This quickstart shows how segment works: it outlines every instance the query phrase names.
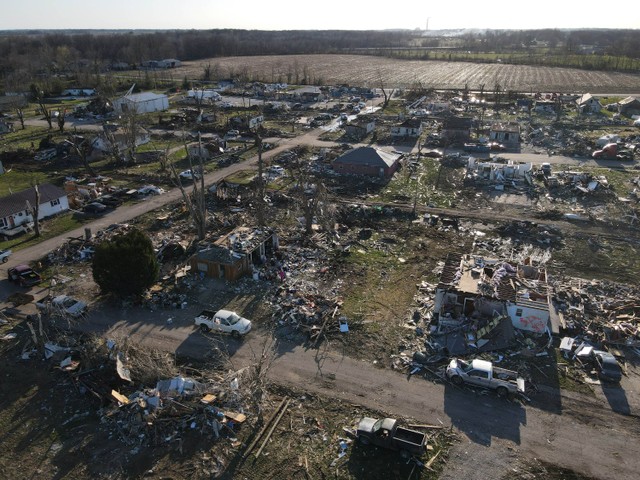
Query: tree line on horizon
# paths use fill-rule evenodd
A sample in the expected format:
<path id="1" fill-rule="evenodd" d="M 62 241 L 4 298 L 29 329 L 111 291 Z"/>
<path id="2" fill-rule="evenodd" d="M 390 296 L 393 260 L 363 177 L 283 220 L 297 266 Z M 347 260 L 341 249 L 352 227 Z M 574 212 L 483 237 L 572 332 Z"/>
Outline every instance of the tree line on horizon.
<path id="1" fill-rule="evenodd" d="M 383 31 L 307 30 L 271 31 L 223 29 L 217 30 L 128 31 L 119 32 L 91 31 L 62 31 L 4 32 L 0 34 L 0 78 L 6 86 L 37 76 L 79 72 L 99 73 L 115 62 L 122 62 L 134 66 L 149 60 L 175 58 L 184 61 L 233 56 L 313 54 L 362 53 L 393 56 L 392 51 L 399 49 L 448 49 L 466 52 L 526 52 L 536 49 L 551 53 L 556 52 L 580 54 L 584 45 L 592 47 L 591 54 L 633 58 L 640 58 L 640 30 L 612 30 L 608 29 L 574 30 L 547 29 L 537 30 L 507 30 L 467 31 L 455 36 L 445 35 L 417 30 Z M 619 62 L 607 68 L 615 69 Z"/>

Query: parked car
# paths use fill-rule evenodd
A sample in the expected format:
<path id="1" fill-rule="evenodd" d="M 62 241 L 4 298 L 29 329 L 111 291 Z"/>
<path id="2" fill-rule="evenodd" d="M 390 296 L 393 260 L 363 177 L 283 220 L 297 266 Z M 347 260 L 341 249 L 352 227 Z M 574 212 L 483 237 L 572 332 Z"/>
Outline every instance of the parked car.
<path id="1" fill-rule="evenodd" d="M 8 269 L 8 281 L 14 282 L 20 286 L 25 287 L 29 287 L 34 286 L 42 282 L 41 276 L 30 267 L 24 263 Z"/>
<path id="2" fill-rule="evenodd" d="M 200 179 L 200 174 L 197 172 L 192 171 L 194 170 L 186 170 L 179 173 L 179 177 L 181 180 L 190 181 L 196 180 Z"/>
<path id="3" fill-rule="evenodd" d="M 37 152 L 34 157 L 34 160 L 39 161 L 43 161 L 50 160 L 56 157 L 57 153 L 57 152 L 56 148 L 51 148 L 43 150 Z"/>
<path id="4" fill-rule="evenodd" d="M 87 308 L 87 304 L 70 296 L 64 295 L 59 295 L 49 301 L 36 303 L 36 306 L 39 310 L 48 314 L 59 314 L 65 316 L 70 316 L 76 318 L 86 313 Z"/>
<path id="5" fill-rule="evenodd" d="M 595 368 L 598 373 L 598 377 L 603 381 L 617 383 L 622 379 L 622 371 L 614 355 L 609 352 L 601 350 L 592 350 L 592 356 Z"/>
<path id="6" fill-rule="evenodd" d="M 565 358 L 571 360 L 578 360 L 580 364 L 590 370 L 594 368 L 601 380 L 617 383 L 622 379 L 622 370 L 614 355 L 609 352 L 599 349 L 588 341 L 580 341 L 576 338 L 570 337 L 565 337 L 561 339 L 559 349 Z"/>
<path id="7" fill-rule="evenodd" d="M 285 174 L 285 170 L 283 167 L 276 165 L 271 165 L 267 170 L 270 174 L 277 175 L 283 175 Z"/>
<path id="8" fill-rule="evenodd" d="M 162 194 L 166 191 L 160 187 L 159 187 L 152 185 L 147 185 L 142 187 L 137 190 L 138 194 L 145 196 L 148 195 L 157 195 Z"/>
<path id="9" fill-rule="evenodd" d="M 69 296 L 65 295 L 61 295 L 54 297 L 51 303 L 53 307 L 59 309 L 70 316 L 77 317 L 85 313 L 87 309 L 87 304 L 81 301 Z"/>
<path id="10" fill-rule="evenodd" d="M 101 203 L 97 202 L 92 202 L 88 204 L 86 204 L 83 208 L 83 212 L 89 214 L 100 214 L 104 213 L 107 209 L 107 206 Z"/>
<path id="11" fill-rule="evenodd" d="M 466 152 L 475 153 L 487 153 L 491 151 L 491 147 L 490 146 L 486 144 L 476 143 L 465 143 L 464 145 L 464 149 Z"/>
<path id="12" fill-rule="evenodd" d="M 240 316 L 235 312 L 223 309 L 216 312 L 205 310 L 200 313 L 195 319 L 195 324 L 204 332 L 215 331 L 223 333 L 228 333 L 236 337 L 244 336 L 250 331 L 252 326 L 249 320 Z"/>
<path id="13" fill-rule="evenodd" d="M 122 199 L 116 196 L 107 194 L 108 195 L 103 195 L 95 199 L 98 202 L 108 207 L 115 208 L 123 203 Z"/>
<path id="14" fill-rule="evenodd" d="M 2 263 L 6 263 L 12 253 L 12 250 L 8 249 L 3 249 L 5 250 L 0 249 L 0 261 L 1 259 Z"/>

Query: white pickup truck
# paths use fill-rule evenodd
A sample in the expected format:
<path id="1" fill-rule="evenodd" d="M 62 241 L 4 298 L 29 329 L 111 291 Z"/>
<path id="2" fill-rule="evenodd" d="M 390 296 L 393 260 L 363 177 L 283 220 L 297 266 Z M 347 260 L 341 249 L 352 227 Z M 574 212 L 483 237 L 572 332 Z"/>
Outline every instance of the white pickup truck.
<path id="1" fill-rule="evenodd" d="M 214 331 L 218 332 L 231 334 L 232 336 L 239 337 L 248 333 L 251 329 L 251 321 L 238 315 L 234 312 L 227 310 L 220 310 L 216 312 L 208 310 L 203 310 L 195 319 L 195 324 L 204 332 Z"/>
<path id="2" fill-rule="evenodd" d="M 491 362 L 479 359 L 475 359 L 469 362 L 454 358 L 450 362 L 446 370 L 446 376 L 456 385 L 468 384 L 494 390 L 500 397 L 505 397 L 511 394 L 524 394 L 525 390 L 525 382 L 524 378 L 520 377 L 517 372 L 493 366 Z"/>

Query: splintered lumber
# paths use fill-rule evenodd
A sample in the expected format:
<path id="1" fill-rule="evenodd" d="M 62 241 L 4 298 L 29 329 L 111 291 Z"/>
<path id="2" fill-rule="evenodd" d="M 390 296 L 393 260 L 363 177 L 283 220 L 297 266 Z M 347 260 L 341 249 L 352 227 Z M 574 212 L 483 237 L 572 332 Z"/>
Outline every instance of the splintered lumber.
<path id="1" fill-rule="evenodd" d="M 441 429 L 445 428 L 441 425 L 418 424 L 417 424 L 409 424 L 408 427 L 411 428 L 416 428 L 435 429 Z"/>
<path id="2" fill-rule="evenodd" d="M 291 400 L 288 398 L 285 404 L 274 421 L 272 426 L 268 431 L 265 437 L 261 446 L 256 454 L 256 457 L 260 457 L 259 456 L 269 440 L 274 431 L 287 409 Z"/>
<path id="3" fill-rule="evenodd" d="M 433 464 L 439 455 L 442 450 L 438 450 L 438 452 L 432 457 L 429 460 L 425 465 L 425 468 L 430 469 L 432 464 Z"/>
<path id="4" fill-rule="evenodd" d="M 131 403 L 127 397 L 112 389 L 111 394 L 114 399 L 118 402 L 124 405 Z"/>
<path id="5" fill-rule="evenodd" d="M 209 404 L 216 400 L 216 395 L 212 394 L 207 394 L 202 398 L 201 398 L 200 402 L 205 404 Z"/>
<path id="6" fill-rule="evenodd" d="M 246 415 L 242 413 L 226 411 L 224 413 L 225 417 L 226 417 L 232 420 L 237 423 L 243 423 L 246 419 Z"/>
<path id="7" fill-rule="evenodd" d="M 245 459 L 251 452 L 266 430 L 274 419 L 283 406 L 287 400 L 287 397 L 282 399 L 280 404 L 274 411 L 255 437 L 244 453 L 243 456 Z"/>
<path id="8" fill-rule="evenodd" d="M 336 305 L 332 315 L 330 317 L 326 316 L 324 321 L 315 339 L 313 346 L 315 348 L 320 338 L 323 333 L 326 326 L 329 320 L 334 318 L 338 310 L 339 306 L 340 305 Z"/>

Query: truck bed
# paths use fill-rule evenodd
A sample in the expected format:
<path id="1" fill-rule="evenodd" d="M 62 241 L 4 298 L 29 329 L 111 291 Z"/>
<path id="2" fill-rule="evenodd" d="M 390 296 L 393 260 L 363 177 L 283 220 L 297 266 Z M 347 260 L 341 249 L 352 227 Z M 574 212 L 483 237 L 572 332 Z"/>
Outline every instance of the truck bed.
<path id="1" fill-rule="evenodd" d="M 202 310 L 204 311 L 200 312 L 196 318 L 198 318 L 202 317 L 210 320 L 214 318 L 215 314 L 215 312 L 208 310 Z"/>
<path id="2" fill-rule="evenodd" d="M 501 368 L 493 366 L 493 377 L 505 381 L 513 382 L 515 383 L 518 377 L 518 373 L 514 371 Z"/>
<path id="3" fill-rule="evenodd" d="M 416 431 L 407 429 L 402 427 L 397 427 L 394 438 L 400 441 L 412 444 L 421 447 L 424 443 L 425 435 L 421 432 Z"/>

